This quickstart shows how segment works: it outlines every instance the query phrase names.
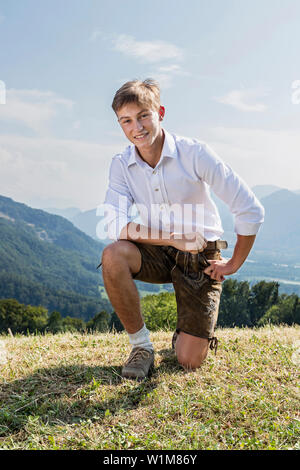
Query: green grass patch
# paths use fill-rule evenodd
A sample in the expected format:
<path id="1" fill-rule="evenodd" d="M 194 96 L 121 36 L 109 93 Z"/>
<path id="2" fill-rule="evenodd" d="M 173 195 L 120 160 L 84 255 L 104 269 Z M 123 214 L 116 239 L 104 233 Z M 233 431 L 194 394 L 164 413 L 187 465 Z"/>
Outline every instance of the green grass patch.
<path id="1" fill-rule="evenodd" d="M 299 387 L 298 376 L 300 327 L 266 327 L 258 329 L 218 329 L 219 346 L 217 356 L 211 353 L 201 367 L 195 371 L 187 371 L 180 367 L 171 348 L 172 331 L 150 333 L 156 350 L 155 369 L 152 377 L 142 382 L 121 379 L 121 365 L 129 354 L 130 349 L 126 333 L 65 334 L 32 336 L 1 336 L 0 377 L 0 449 L 7 449 L 171 449 L 260 449 L 299 449 Z"/>

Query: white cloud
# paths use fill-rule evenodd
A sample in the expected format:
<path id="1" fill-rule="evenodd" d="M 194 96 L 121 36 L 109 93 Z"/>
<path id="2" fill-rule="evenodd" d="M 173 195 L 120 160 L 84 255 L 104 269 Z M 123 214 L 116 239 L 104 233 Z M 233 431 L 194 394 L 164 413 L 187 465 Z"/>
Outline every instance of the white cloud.
<path id="1" fill-rule="evenodd" d="M 265 104 L 256 101 L 261 94 L 265 95 L 266 93 L 257 91 L 259 90 L 233 90 L 221 97 L 216 97 L 215 100 L 220 103 L 231 106 L 241 111 L 246 112 L 264 112 L 267 108 Z"/>
<path id="2" fill-rule="evenodd" d="M 170 73 L 182 75 L 188 75 L 188 73 L 182 70 L 182 68 L 177 64 L 172 64 L 168 66 L 162 66 L 158 67 L 158 71 L 164 73 Z"/>
<path id="3" fill-rule="evenodd" d="M 132 36 L 125 34 L 115 35 L 117 34 L 107 34 L 103 31 L 99 30 L 94 30 L 89 39 L 93 43 L 99 38 L 110 43 L 114 51 L 122 53 L 123 55 L 154 67 L 147 72 L 147 76 L 158 80 L 160 84 L 163 88 L 168 88 L 172 85 L 172 80 L 175 75 L 186 76 L 190 75 L 190 73 L 182 69 L 181 66 L 174 62 L 183 60 L 184 50 L 173 44 L 162 40 L 140 41 Z M 119 79 L 120 84 L 127 81 Z M 160 65 L 163 61 L 164 65 Z"/>
<path id="4" fill-rule="evenodd" d="M 109 168 L 112 156 L 122 150 L 126 144 L 122 141 L 108 146 L 85 141 L 48 138 L 27 138 L 14 135 L 1 135 L 0 140 L 0 194 L 31 205 L 32 201 L 38 202 L 39 207 L 61 207 L 76 206 L 82 209 L 91 209 L 103 202 L 108 182 Z M 189 123 L 189 135 L 205 140 L 250 186 L 261 184 L 272 184 L 290 189 L 300 189 L 299 181 L 300 163 L 298 156 L 300 148 L 300 136 L 298 132 L 289 130 L 272 130 L 218 127 L 205 129 L 201 125 L 201 136 L 198 129 Z"/>
<path id="5" fill-rule="evenodd" d="M 58 207 L 73 205 L 83 209 L 91 209 L 103 202 L 107 186 L 109 168 L 112 156 L 122 150 L 119 145 L 103 145 L 77 140 L 67 140 L 51 138 L 29 138 L 12 135 L 0 135 L 0 182 L 1 194 L 22 202 L 39 201 L 40 206 L 54 205 Z"/>
<path id="6" fill-rule="evenodd" d="M 171 87 L 172 85 L 173 76 L 170 74 L 164 73 L 160 73 L 156 71 L 155 71 L 150 74 L 152 79 L 153 78 L 158 82 L 161 89 L 166 89 Z"/>
<path id="7" fill-rule="evenodd" d="M 102 32 L 97 30 L 95 30 L 95 32 L 94 30 L 90 36 L 89 40 L 92 42 L 95 42 L 98 38 L 99 37 L 103 36 L 102 35 Z"/>
<path id="8" fill-rule="evenodd" d="M 173 44 L 163 41 L 158 40 L 152 41 L 138 41 L 132 36 L 122 34 L 113 39 L 114 49 L 126 55 L 134 58 L 143 62 L 152 63 L 158 63 L 165 60 L 173 60 L 175 59 L 180 60 L 183 55 L 183 51 Z"/>
<path id="9" fill-rule="evenodd" d="M 171 64 L 167 66 L 160 66 L 155 69 L 151 74 L 151 76 L 159 82 L 161 87 L 163 88 L 167 88 L 171 87 L 174 76 L 191 76 L 191 74 L 185 70 L 183 70 L 181 66 L 177 64 Z"/>
<path id="10" fill-rule="evenodd" d="M 111 40 L 111 34 L 108 34 L 106 33 L 102 30 L 94 30 L 91 34 L 89 38 L 89 41 L 92 42 L 96 42 L 99 38 L 103 40 Z"/>
<path id="11" fill-rule="evenodd" d="M 235 128 L 215 127 L 217 128 L 202 129 L 202 135 L 197 137 L 206 141 L 220 156 L 225 161 L 251 186 L 258 184 L 272 184 L 290 189 L 300 189 L 299 179 L 300 167 L 299 153 L 300 151 L 300 136 L 299 132 L 287 129 L 277 130 L 254 129 L 244 128 Z"/>
<path id="12" fill-rule="evenodd" d="M 6 104 L 0 107 L 0 120 L 19 122 L 26 125 L 29 128 L 39 133 L 47 133 L 48 122 L 55 117 L 59 111 L 60 107 L 67 109 L 71 109 L 74 103 L 70 100 L 60 97 L 55 93 L 51 91 L 7 89 L 6 92 Z"/>
<path id="13" fill-rule="evenodd" d="M 16 124 L 21 123 L 37 132 L 35 137 L 29 137 L 13 134 L 0 134 L 0 193 L 7 196 L 29 204 L 33 201 L 39 201 L 39 205 L 45 207 L 51 205 L 59 207 L 67 205 L 76 205 L 83 209 L 95 207 L 103 201 L 107 186 L 109 166 L 112 156 L 123 149 L 114 138 L 114 145 L 102 145 L 81 140 L 59 139 L 52 136 L 50 131 L 53 118 L 63 122 L 66 109 L 72 111 L 73 101 L 64 98 L 51 91 L 29 90 L 21 90 L 9 89 L 7 95 L 6 104 L 0 106 L 0 121 L 11 122 L 16 129 Z M 70 126 L 76 130 L 80 128 L 81 120 L 75 120 L 71 112 Z"/>

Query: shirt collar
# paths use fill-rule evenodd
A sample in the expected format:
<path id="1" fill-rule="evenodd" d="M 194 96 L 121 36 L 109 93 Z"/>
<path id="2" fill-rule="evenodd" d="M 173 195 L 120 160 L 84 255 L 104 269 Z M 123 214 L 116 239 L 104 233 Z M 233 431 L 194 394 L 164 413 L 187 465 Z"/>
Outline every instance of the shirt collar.
<path id="1" fill-rule="evenodd" d="M 165 137 L 164 144 L 162 150 L 160 161 L 165 157 L 176 158 L 177 158 L 177 150 L 174 137 L 168 132 L 164 129 L 163 130 Z M 131 164 L 138 163 L 137 158 L 136 150 L 134 145 L 131 146 L 130 158 L 129 158 L 127 166 L 129 167 Z"/>

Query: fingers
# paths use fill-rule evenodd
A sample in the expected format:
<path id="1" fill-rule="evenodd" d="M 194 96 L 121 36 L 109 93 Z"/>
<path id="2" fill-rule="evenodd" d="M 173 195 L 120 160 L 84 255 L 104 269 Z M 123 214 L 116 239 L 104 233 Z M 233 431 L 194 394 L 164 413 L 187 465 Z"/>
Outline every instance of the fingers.
<path id="1" fill-rule="evenodd" d="M 222 274 L 216 273 L 215 274 L 215 270 L 214 272 L 213 270 L 211 274 L 209 274 L 210 278 L 219 282 L 223 282 L 225 279 L 225 278 Z"/>
<path id="2" fill-rule="evenodd" d="M 210 276 L 210 278 L 219 282 L 221 282 L 225 280 L 225 279 L 224 275 L 220 272 L 219 271 L 220 267 L 217 260 L 209 260 L 210 264 L 211 263 L 203 272 Z"/>

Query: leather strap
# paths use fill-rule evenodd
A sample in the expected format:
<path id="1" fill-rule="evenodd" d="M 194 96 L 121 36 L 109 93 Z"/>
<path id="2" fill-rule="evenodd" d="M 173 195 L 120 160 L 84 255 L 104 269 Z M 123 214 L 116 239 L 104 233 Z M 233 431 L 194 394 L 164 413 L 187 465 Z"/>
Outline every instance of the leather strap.
<path id="1" fill-rule="evenodd" d="M 217 240 L 215 241 L 209 241 L 208 240 L 206 249 L 210 249 L 215 250 L 220 249 L 224 249 L 228 248 L 228 244 L 227 241 L 223 240 Z"/>

